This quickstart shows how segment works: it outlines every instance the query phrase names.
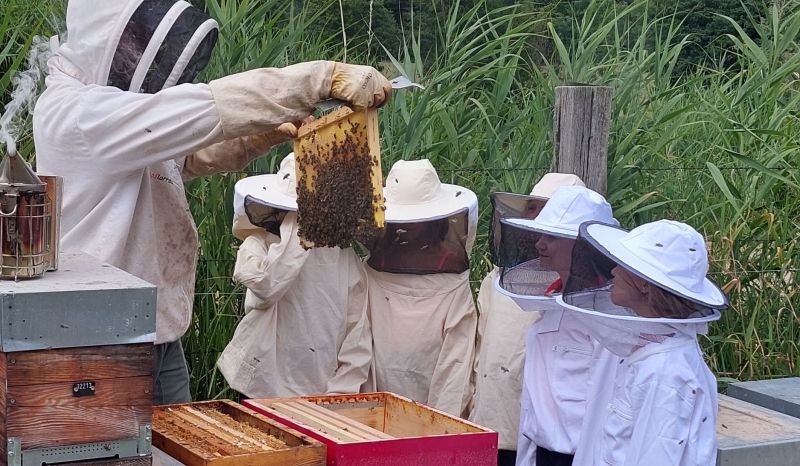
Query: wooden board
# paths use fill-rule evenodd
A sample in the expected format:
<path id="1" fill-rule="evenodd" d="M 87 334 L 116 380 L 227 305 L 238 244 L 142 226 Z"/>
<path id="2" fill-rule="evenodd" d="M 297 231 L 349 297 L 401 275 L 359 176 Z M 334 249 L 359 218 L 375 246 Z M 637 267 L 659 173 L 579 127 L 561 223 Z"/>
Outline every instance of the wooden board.
<path id="1" fill-rule="evenodd" d="M 152 344 L 132 344 L 5 353 L 0 353 L 0 370 L 7 382 L 0 387 L 0 449 L 5 450 L 7 437 L 18 437 L 24 450 L 137 438 L 140 426 L 152 423 L 154 350 Z M 74 383 L 91 382 L 96 389 L 86 396 L 75 396 Z"/>
<path id="2" fill-rule="evenodd" d="M 282 426 L 251 410 L 228 400 L 163 406 L 156 408 L 153 436 L 153 445 L 187 466 L 250 466 L 265 465 L 310 466 L 325 464 L 325 446 L 297 432 Z M 207 415 L 210 410 L 223 414 L 259 433 L 249 432 L 232 424 L 227 424 Z M 260 438 L 260 434 L 270 435 L 286 445 L 268 451 Z M 182 439 L 180 435 L 188 437 L 198 436 L 204 438 L 210 448 Z M 170 419 L 169 427 L 162 429 L 158 420 Z"/>
<path id="3" fill-rule="evenodd" d="M 405 438 L 410 437 L 423 437 L 441 435 L 459 434 L 483 431 L 479 427 L 461 420 L 433 410 L 426 406 L 409 400 L 396 397 L 386 397 L 385 420 L 386 432 L 397 437 Z"/>
<path id="4" fill-rule="evenodd" d="M 3 353 L 7 363 L 7 382 L 9 386 L 21 385 L 25 386 L 61 382 L 74 382 L 84 377 L 88 380 L 107 379 L 121 379 L 131 377 L 152 376 L 154 365 L 153 344 L 139 344 L 137 345 L 118 345 L 9 353 Z M 44 366 L 48 370 L 41 370 Z"/>
<path id="5" fill-rule="evenodd" d="M 342 442 L 371 441 L 394 438 L 385 433 L 347 417 L 335 411 L 327 409 L 309 401 L 299 399 L 295 400 L 288 399 L 275 402 L 270 405 L 271 408 L 280 413 L 317 430 L 332 436 Z"/>
<path id="6" fill-rule="evenodd" d="M 385 400 L 358 394 L 353 394 L 349 395 L 343 395 L 336 400 L 346 400 L 338 402 L 331 402 L 330 398 L 326 396 L 322 397 L 304 397 L 310 402 L 320 405 L 341 415 L 368 426 L 374 429 L 385 432 Z"/>

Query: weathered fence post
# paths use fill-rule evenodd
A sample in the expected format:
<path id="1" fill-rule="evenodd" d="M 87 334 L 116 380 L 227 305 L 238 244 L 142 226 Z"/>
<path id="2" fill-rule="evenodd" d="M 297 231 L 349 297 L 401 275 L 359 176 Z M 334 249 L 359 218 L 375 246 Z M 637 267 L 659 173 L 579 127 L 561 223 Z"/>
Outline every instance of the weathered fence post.
<path id="1" fill-rule="evenodd" d="M 556 86 L 555 93 L 553 141 L 554 145 L 555 167 L 557 172 L 576 174 L 581 177 L 589 188 L 605 195 L 607 187 L 607 158 L 612 96 L 612 88 L 605 86 L 575 85 Z"/>

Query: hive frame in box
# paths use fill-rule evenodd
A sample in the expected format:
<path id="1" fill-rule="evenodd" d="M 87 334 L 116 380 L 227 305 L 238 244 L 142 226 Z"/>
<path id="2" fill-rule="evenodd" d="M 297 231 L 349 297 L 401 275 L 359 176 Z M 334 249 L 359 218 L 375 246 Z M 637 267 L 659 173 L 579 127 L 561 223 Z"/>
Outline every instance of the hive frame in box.
<path id="1" fill-rule="evenodd" d="M 498 436 L 496 432 L 388 392 L 358 394 L 305 397 L 298 398 L 327 407 L 371 427 L 389 433 L 397 438 L 365 441 L 339 442 L 333 437 L 287 417 L 270 407 L 276 403 L 283 403 L 296 398 L 247 400 L 243 403 L 252 409 L 324 443 L 327 447 L 327 466 L 439 466 L 443 464 L 459 466 L 483 466 L 496 464 Z M 376 409 L 373 419 L 368 419 L 364 411 L 371 413 Z M 423 419 L 430 419 L 430 424 L 425 425 Z"/>

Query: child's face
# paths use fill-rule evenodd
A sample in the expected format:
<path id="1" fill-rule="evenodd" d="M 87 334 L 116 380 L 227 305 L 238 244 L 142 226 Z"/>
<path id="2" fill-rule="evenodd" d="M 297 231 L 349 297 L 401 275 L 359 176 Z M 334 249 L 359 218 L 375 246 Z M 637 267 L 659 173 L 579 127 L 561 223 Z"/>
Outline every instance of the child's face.
<path id="1" fill-rule="evenodd" d="M 542 235 L 536 243 L 536 248 L 539 254 L 541 266 L 545 269 L 557 272 L 563 279 L 568 276 L 571 264 L 571 258 L 575 240 L 547 235 Z"/>
<path id="2" fill-rule="evenodd" d="M 648 283 L 632 274 L 622 267 L 618 266 L 612 270 L 613 280 L 613 285 L 611 289 L 611 299 L 614 304 L 630 309 L 640 316 L 650 318 L 661 317 L 658 313 L 653 310 L 648 300 L 647 291 L 649 287 Z"/>
<path id="3" fill-rule="evenodd" d="M 525 210 L 521 213 L 523 217 L 529 219 L 535 219 L 539 214 L 544 206 L 545 203 L 540 200 L 536 199 L 530 199 L 526 204 Z"/>

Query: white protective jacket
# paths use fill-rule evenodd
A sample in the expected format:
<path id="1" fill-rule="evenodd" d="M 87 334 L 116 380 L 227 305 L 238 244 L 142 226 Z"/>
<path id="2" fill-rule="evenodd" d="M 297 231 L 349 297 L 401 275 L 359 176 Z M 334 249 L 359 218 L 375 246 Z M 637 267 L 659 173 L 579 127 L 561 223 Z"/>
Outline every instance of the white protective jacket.
<path id="1" fill-rule="evenodd" d="M 482 281 L 477 300 L 479 316 L 478 325 L 477 356 L 475 364 L 475 391 L 469 420 L 497 431 L 499 435 L 498 449 L 513 450 L 517 448 L 523 368 L 525 357 L 525 337 L 528 330 L 540 317 L 540 312 L 525 312 L 509 297 L 498 292 L 495 287 L 495 281 L 500 269 L 494 268 Z"/>
<path id="2" fill-rule="evenodd" d="M 36 104 L 33 121 L 38 173 L 64 176 L 61 248 L 65 251 L 83 251 L 158 286 L 157 343 L 176 341 L 187 330 L 191 317 L 198 245 L 196 229 L 187 203 L 183 182 L 186 178 L 242 168 L 273 145 L 273 130 L 281 123 L 300 120 L 309 114 L 315 103 L 329 96 L 332 62 L 311 62 L 278 69 L 259 69 L 204 84 L 183 84 L 151 94 L 129 92 L 107 85 L 111 60 L 126 21 L 143 0 L 98 1 L 70 0 L 67 12 L 68 39 L 50 60 L 46 89 Z"/>
<path id="3" fill-rule="evenodd" d="M 587 413 L 587 399 L 608 397 L 620 359 L 600 345 L 587 331 L 582 320 L 572 312 L 561 309 L 551 309 L 543 313 L 541 318 L 530 329 L 527 336 L 519 434 L 517 449 L 517 466 L 536 465 L 535 451 L 537 446 L 565 454 L 574 454 L 581 438 L 582 425 Z"/>
<path id="4" fill-rule="evenodd" d="M 219 360 L 218 366 L 231 387 L 251 398 L 277 397 L 334 393 L 357 393 L 368 376 L 371 359 L 371 337 L 367 311 L 367 291 L 365 267 L 352 249 L 328 248 L 302 249 L 297 234 L 297 213 L 289 212 L 280 226 L 281 238 L 263 230 L 251 233 L 240 246 L 233 278 L 246 287 L 245 315 Z"/>
<path id="5" fill-rule="evenodd" d="M 681 336 L 670 338 L 661 343 L 649 343 L 620 362 L 612 394 L 598 397 L 588 406 L 586 418 L 600 421 L 585 425 L 574 462 L 574 466 L 704 466 L 715 465 L 717 452 L 716 433 L 717 398 L 716 381 L 703 359 L 702 353 L 695 338 Z"/>
<path id="6" fill-rule="evenodd" d="M 369 283 L 369 305 L 373 336 L 373 368 L 377 390 L 393 392 L 457 416 L 465 416 L 467 406 L 472 396 L 471 376 L 474 353 L 477 316 L 469 284 L 469 270 L 460 274 L 446 273 L 419 275 L 378 272 L 368 267 Z"/>

